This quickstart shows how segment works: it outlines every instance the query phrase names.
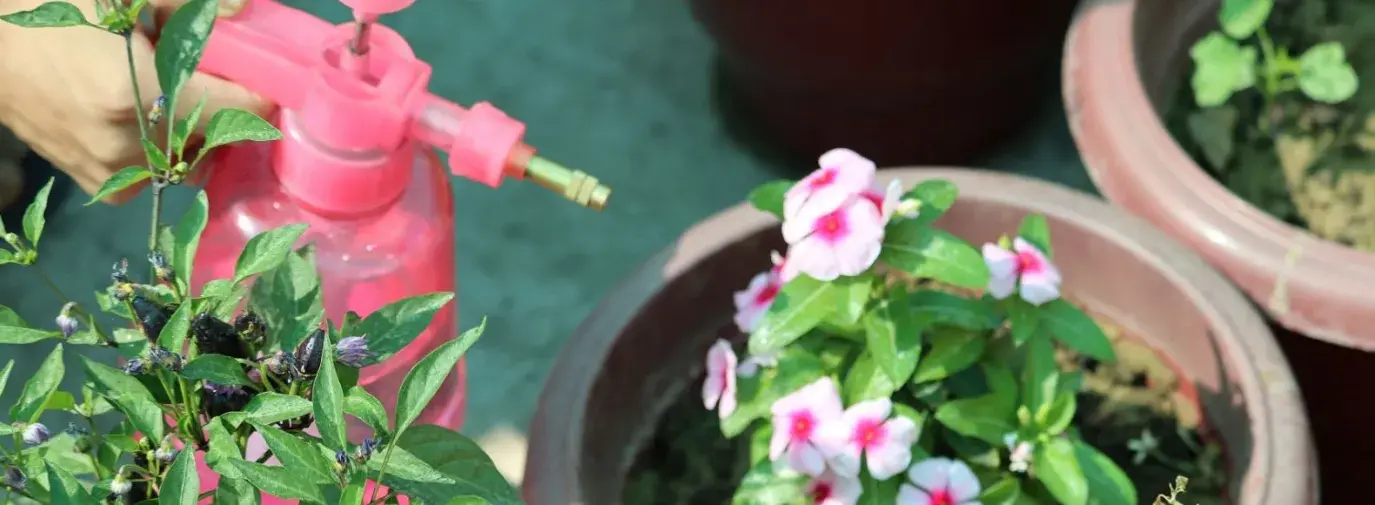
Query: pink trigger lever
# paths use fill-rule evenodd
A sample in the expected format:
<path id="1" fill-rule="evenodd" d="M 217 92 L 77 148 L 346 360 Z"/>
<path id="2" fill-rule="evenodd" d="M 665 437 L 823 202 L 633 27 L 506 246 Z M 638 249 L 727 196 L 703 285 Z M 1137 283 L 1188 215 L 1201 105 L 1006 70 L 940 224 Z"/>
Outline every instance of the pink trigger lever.
<path id="1" fill-rule="evenodd" d="M 408 8 L 415 0 L 340 0 L 354 9 L 357 22 L 334 25 L 305 12 L 271 0 L 248 0 L 237 14 L 217 20 L 202 57 L 200 70 L 238 83 L 289 110 L 314 139 L 337 151 L 393 150 L 410 138 L 448 153 L 450 172 L 496 188 L 504 176 L 530 179 L 578 204 L 601 210 L 611 192 L 594 177 L 534 155 L 536 150 L 522 141 L 526 126 L 485 101 L 467 109 L 427 92 L 433 67 L 418 59 L 399 33 L 375 22 L 379 16 Z"/>

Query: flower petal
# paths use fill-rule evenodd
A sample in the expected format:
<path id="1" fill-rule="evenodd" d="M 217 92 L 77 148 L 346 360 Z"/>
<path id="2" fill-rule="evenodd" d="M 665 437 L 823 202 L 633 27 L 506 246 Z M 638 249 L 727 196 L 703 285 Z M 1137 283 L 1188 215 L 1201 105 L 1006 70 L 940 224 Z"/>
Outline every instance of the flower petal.
<path id="1" fill-rule="evenodd" d="M 813 476 L 819 476 L 823 474 L 826 469 L 826 460 L 820 450 L 812 444 L 808 443 L 794 443 L 789 446 L 787 452 L 789 466 L 795 470 Z"/>
<path id="2" fill-rule="evenodd" d="M 985 261 L 989 268 L 991 276 L 995 278 L 1016 278 L 1018 265 L 1016 254 L 995 244 L 987 243 L 982 246 L 982 254 Z"/>
<path id="3" fill-rule="evenodd" d="M 870 268 L 877 259 L 881 251 L 884 234 L 882 218 L 873 206 L 865 204 L 854 204 L 845 210 L 845 218 L 850 227 L 850 234 L 833 247 L 838 274 L 849 276 L 859 275 Z"/>
<path id="4" fill-rule="evenodd" d="M 1019 293 L 1024 300 L 1033 305 L 1041 305 L 1059 298 L 1060 294 L 1058 283 L 1050 282 L 1046 276 L 1038 274 L 1023 275 Z"/>
<path id="5" fill-rule="evenodd" d="M 813 413 L 819 422 L 823 423 L 840 418 L 844 410 L 837 385 L 830 377 L 822 377 L 808 386 L 806 396 L 809 398 Z"/>
<path id="6" fill-rule="evenodd" d="M 883 424 L 888 436 L 880 446 L 869 448 L 866 454 L 866 461 L 870 474 L 879 480 L 884 480 L 901 473 L 909 467 L 912 459 L 911 446 L 915 443 L 916 435 L 916 426 L 911 420 L 903 417 L 897 417 Z"/>
<path id="7" fill-rule="evenodd" d="M 729 342 L 718 339 L 710 348 L 707 354 L 706 369 L 706 376 L 703 387 L 703 401 L 706 408 L 711 409 L 716 408 L 722 396 L 728 388 L 734 390 L 734 370 L 737 364 L 737 358 Z"/>
<path id="8" fill-rule="evenodd" d="M 862 486 L 858 480 L 843 477 L 836 475 L 831 480 L 833 503 L 826 503 L 823 505 L 855 505 L 863 492 Z"/>
<path id="9" fill-rule="evenodd" d="M 932 500 L 930 495 L 918 488 L 908 484 L 902 484 L 899 489 L 895 503 L 898 505 L 931 505 Z"/>
<path id="10" fill-rule="evenodd" d="M 885 421 L 891 413 L 892 407 L 891 399 L 886 398 L 880 398 L 856 403 L 844 411 L 844 418 L 849 425 L 853 426 L 858 424 L 862 420 L 867 420 L 876 423 L 881 423 Z"/>
<path id="11" fill-rule="evenodd" d="M 818 166 L 823 167 L 834 167 L 840 169 L 834 186 L 850 188 L 856 192 L 872 186 L 877 167 L 875 163 L 852 150 L 844 148 L 837 148 L 827 151 L 818 158 Z"/>
<path id="12" fill-rule="evenodd" d="M 800 242 L 793 244 L 789 251 L 789 259 L 788 266 L 815 279 L 823 281 L 830 281 L 836 279 L 840 274 L 835 251 L 823 241 L 817 238 L 810 237 Z"/>
<path id="13" fill-rule="evenodd" d="M 773 277 L 770 272 L 764 272 L 755 275 L 744 290 L 738 291 L 734 293 L 734 301 L 737 311 L 740 311 L 760 305 L 757 302 L 758 295 L 769 285 Z"/>
<path id="14" fill-rule="evenodd" d="M 857 444 L 847 442 L 835 445 L 827 454 L 828 458 L 831 464 L 831 468 L 839 475 L 849 478 L 857 478 L 861 467 L 861 462 L 862 448 Z"/>
<path id="15" fill-rule="evenodd" d="M 955 461 L 949 466 L 948 475 L 948 488 L 957 503 L 964 503 L 977 498 L 981 492 L 981 487 L 977 478 L 969 467 L 961 461 Z"/>
<path id="16" fill-rule="evenodd" d="M 783 454 L 789 443 L 789 432 L 788 428 L 789 420 L 786 416 L 779 416 L 775 415 L 773 418 L 773 429 L 769 446 L 769 455 L 771 461 L 777 461 Z"/>
<path id="17" fill-rule="evenodd" d="M 957 463 L 947 458 L 930 458 L 917 463 L 909 469 L 908 474 L 909 480 L 915 485 L 924 490 L 936 490 L 946 488 L 949 481 L 950 467 Z"/>

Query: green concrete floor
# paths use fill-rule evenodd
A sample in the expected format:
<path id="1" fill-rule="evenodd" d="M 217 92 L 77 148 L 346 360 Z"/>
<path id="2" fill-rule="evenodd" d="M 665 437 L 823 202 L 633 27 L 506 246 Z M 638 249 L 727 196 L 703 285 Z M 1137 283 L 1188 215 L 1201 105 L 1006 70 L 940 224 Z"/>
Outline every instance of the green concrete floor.
<path id="1" fill-rule="evenodd" d="M 464 431 L 477 435 L 503 423 L 525 430 L 543 381 L 564 340 L 603 295 L 641 262 L 691 224 L 742 199 L 751 186 L 788 172 L 753 155 L 729 137 L 713 104 L 714 51 L 710 41 L 694 24 L 683 1 L 599 0 L 542 1 L 536 0 L 423 0 L 410 10 L 383 20 L 409 38 L 419 56 L 435 66 L 432 91 L 463 103 L 487 99 L 530 125 L 527 140 L 548 156 L 592 172 L 616 189 L 611 207 L 601 214 L 577 208 L 540 189 L 512 183 L 495 190 L 464 181 L 456 182 L 459 290 L 462 325 L 472 325 L 485 315 L 490 319 L 486 337 L 470 352 L 469 419 Z M 63 290 L 85 299 L 106 281 L 109 265 L 120 257 L 142 258 L 149 202 L 146 197 L 121 207 L 81 207 L 85 199 L 72 194 L 52 205 L 44 244 L 46 268 Z M 1085 189 L 1089 184 L 1066 129 L 1056 83 L 1047 83 L 1042 117 L 1026 132 L 989 156 L 986 167 L 1035 175 Z M 0 304 L 12 307 L 30 321 L 50 322 L 61 303 L 30 271 L 0 267 Z M 0 358 L 18 358 L 18 378 L 34 368 L 51 346 L 0 348 Z M 330 20 L 343 21 L 348 15 L 344 7 L 325 0 L 294 0 Z M 168 215 L 177 215 L 188 201 L 184 192 L 169 205 Z M 18 386 L 12 386 L 0 404 L 12 403 Z"/>

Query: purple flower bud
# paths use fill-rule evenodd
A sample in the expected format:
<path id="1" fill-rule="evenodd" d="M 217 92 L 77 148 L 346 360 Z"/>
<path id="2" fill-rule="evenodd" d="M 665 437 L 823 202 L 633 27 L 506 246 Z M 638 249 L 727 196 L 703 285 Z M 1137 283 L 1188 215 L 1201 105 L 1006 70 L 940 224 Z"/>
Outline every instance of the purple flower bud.
<path id="1" fill-rule="evenodd" d="M 112 282 L 119 284 L 126 284 L 131 282 L 127 274 L 128 263 L 126 258 L 112 265 L 111 278 Z"/>
<path id="2" fill-rule="evenodd" d="M 65 338 L 70 338 L 79 328 L 79 321 L 75 318 L 63 312 L 56 317 L 55 322 L 64 339 Z"/>
<path id="3" fill-rule="evenodd" d="M 111 493 L 117 495 L 123 495 L 129 492 L 132 488 L 132 484 L 128 478 L 121 473 L 119 473 L 113 478 L 108 487 Z"/>
<path id="4" fill-rule="evenodd" d="M 174 278 L 174 273 L 165 256 L 160 251 L 155 251 L 149 254 L 148 259 L 154 270 L 155 276 L 160 280 L 166 282 L 173 282 Z"/>
<path id="5" fill-rule="evenodd" d="M 381 441 L 371 438 L 366 438 L 363 442 L 357 449 L 356 454 L 356 458 L 361 461 L 365 461 L 369 459 L 377 448 L 381 446 Z"/>
<path id="6" fill-rule="evenodd" d="M 51 435 L 49 429 L 41 423 L 31 423 L 24 427 L 22 434 L 23 441 L 29 445 L 39 445 L 48 441 Z"/>
<path id="7" fill-rule="evenodd" d="M 179 451 L 172 447 L 164 446 L 159 448 L 154 452 L 154 457 L 158 460 L 164 463 L 170 463 L 174 461 Z"/>
<path id="8" fill-rule="evenodd" d="M 129 375 L 142 375 L 145 371 L 145 364 L 142 359 L 134 358 L 125 363 L 123 368 L 123 372 Z"/>
<path id="9" fill-rule="evenodd" d="M 25 489 L 27 483 L 27 479 L 24 473 L 19 468 L 12 466 L 7 466 L 4 471 L 4 476 L 3 480 L 5 485 L 14 490 L 21 491 Z"/>
<path id="10" fill-rule="evenodd" d="M 357 368 L 361 368 L 372 355 L 368 348 L 366 338 L 361 337 L 347 337 L 342 339 L 337 343 L 335 351 L 335 357 L 336 361 L 350 367 Z"/>
<path id="11" fill-rule="evenodd" d="M 342 466 L 347 466 L 349 458 L 345 451 L 337 451 L 335 454 L 336 463 Z"/>

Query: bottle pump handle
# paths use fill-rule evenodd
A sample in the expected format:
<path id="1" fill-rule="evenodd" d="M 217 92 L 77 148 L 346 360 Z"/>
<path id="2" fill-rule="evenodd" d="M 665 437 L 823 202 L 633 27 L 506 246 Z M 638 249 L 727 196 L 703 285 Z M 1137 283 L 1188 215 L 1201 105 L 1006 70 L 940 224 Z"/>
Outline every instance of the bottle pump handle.
<path id="1" fill-rule="evenodd" d="M 248 0 L 234 16 L 218 19 L 204 50 L 200 70 L 233 81 L 291 110 L 316 140 L 339 150 L 394 150 L 410 137 L 447 152 L 452 173 L 495 187 L 506 177 L 529 178 L 579 204 L 601 210 L 611 190 L 587 174 L 535 156 L 533 148 L 522 142 L 526 127 L 487 102 L 481 102 L 468 109 L 427 92 L 432 67 L 416 57 L 401 35 L 383 25 L 372 26 L 377 17 L 409 7 L 415 0 L 340 0 L 355 10 L 360 22 L 335 26 L 312 15 L 271 0 Z M 353 44 L 364 37 L 368 48 L 359 54 Z"/>

